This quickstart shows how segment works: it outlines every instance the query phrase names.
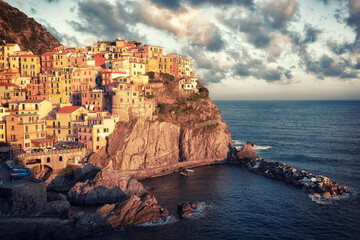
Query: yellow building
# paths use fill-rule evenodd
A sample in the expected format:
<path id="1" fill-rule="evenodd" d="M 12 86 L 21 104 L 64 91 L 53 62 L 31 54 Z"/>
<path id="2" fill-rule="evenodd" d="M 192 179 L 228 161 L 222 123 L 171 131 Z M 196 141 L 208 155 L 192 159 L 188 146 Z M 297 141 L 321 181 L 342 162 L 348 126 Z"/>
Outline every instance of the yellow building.
<path id="1" fill-rule="evenodd" d="M 54 62 L 54 66 L 52 67 L 57 68 L 64 68 L 68 66 L 68 58 L 67 53 L 56 53 L 54 56 L 55 60 Z"/>
<path id="2" fill-rule="evenodd" d="M 10 102 L 9 105 L 9 109 L 12 113 L 19 114 L 35 114 L 39 116 L 39 118 L 42 118 L 46 116 L 53 109 L 52 104 L 50 101 L 44 100 L 23 100 L 25 101 Z"/>
<path id="3" fill-rule="evenodd" d="M 6 126 L 5 122 L 0 120 L 0 143 L 3 142 L 3 143 L 6 142 Z"/>
<path id="4" fill-rule="evenodd" d="M 184 93 L 190 94 L 191 93 L 198 93 L 199 91 L 197 87 L 197 82 L 199 81 L 195 78 L 186 77 L 179 80 L 179 90 L 183 92 Z"/>
<path id="5" fill-rule="evenodd" d="M 41 70 L 40 59 L 38 56 L 29 54 L 25 54 L 27 55 L 21 55 L 20 58 L 20 72 L 22 77 L 29 77 L 27 76 L 35 77 Z"/>
<path id="6" fill-rule="evenodd" d="M 159 59 L 157 58 L 149 58 L 146 62 L 145 69 L 146 73 L 149 72 L 159 72 Z"/>
<path id="7" fill-rule="evenodd" d="M 108 136 L 113 132 L 115 127 L 116 119 L 111 116 L 108 112 L 99 112 L 97 113 L 89 113 L 86 122 L 83 124 L 79 125 L 78 132 L 78 142 L 79 142 L 85 145 L 83 146 L 92 152 L 98 152 L 102 147 L 106 146 Z"/>
<path id="8" fill-rule="evenodd" d="M 6 125 L 5 120 L 6 122 L 6 116 L 9 115 L 9 111 L 8 113 L 4 107 L 0 107 L 0 142 L 6 142 Z"/>
<path id="9" fill-rule="evenodd" d="M 77 131 L 78 125 L 83 123 L 85 119 L 85 115 L 89 112 L 86 109 L 80 106 L 65 106 L 60 109 L 56 114 L 55 120 L 47 120 L 47 130 L 48 134 L 56 138 L 59 142 L 74 141 L 77 139 Z"/>

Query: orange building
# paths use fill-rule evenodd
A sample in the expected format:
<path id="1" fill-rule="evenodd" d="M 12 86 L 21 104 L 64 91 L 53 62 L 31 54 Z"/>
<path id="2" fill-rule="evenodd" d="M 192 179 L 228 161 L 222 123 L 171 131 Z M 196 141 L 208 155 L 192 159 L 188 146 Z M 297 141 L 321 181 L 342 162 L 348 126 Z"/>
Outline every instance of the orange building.
<path id="1" fill-rule="evenodd" d="M 32 140 L 46 139 L 46 134 L 45 121 L 40 119 L 38 114 L 13 114 L 6 116 L 6 138 L 9 143 L 14 147 L 20 149 L 28 149 L 33 147 Z"/>

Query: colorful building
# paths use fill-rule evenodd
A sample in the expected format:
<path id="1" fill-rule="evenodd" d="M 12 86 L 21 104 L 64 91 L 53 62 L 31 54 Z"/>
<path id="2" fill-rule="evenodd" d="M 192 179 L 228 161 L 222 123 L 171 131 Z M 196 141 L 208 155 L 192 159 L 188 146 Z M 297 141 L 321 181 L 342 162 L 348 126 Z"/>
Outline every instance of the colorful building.
<path id="1" fill-rule="evenodd" d="M 24 100 L 22 101 L 10 102 L 9 105 L 9 111 L 13 114 L 30 114 L 39 116 L 40 119 L 46 116 L 53 108 L 52 104 L 50 101 L 44 100 Z"/>
<path id="2" fill-rule="evenodd" d="M 80 124 L 78 130 L 78 142 L 82 143 L 90 152 L 95 152 L 99 151 L 102 147 L 106 146 L 108 137 L 114 130 L 117 120 L 111 116 L 108 112 L 96 112 L 98 113 L 88 114 L 87 119 L 84 124 Z"/>
<path id="3" fill-rule="evenodd" d="M 38 56 L 30 54 L 25 54 L 27 55 L 21 55 L 20 58 L 20 73 L 22 77 L 27 77 L 29 76 L 34 77 L 38 75 L 40 73 L 41 69 L 40 63 L 40 59 Z"/>
<path id="4" fill-rule="evenodd" d="M 38 114 L 12 114 L 7 116 L 6 117 L 6 138 L 9 143 L 15 148 L 22 149 L 28 149 L 34 147 L 32 141 L 32 140 L 36 140 L 43 139 L 47 142 L 46 135 L 45 121 L 41 119 Z M 50 142 L 52 140 L 47 140 Z"/>
<path id="5" fill-rule="evenodd" d="M 57 141 L 61 142 L 72 141 L 76 141 L 78 137 L 77 133 L 78 125 L 84 122 L 86 114 L 88 113 L 88 110 L 80 106 L 66 106 L 63 107 L 55 113 L 55 119 L 47 120 L 47 131 L 48 135 L 54 137 Z"/>

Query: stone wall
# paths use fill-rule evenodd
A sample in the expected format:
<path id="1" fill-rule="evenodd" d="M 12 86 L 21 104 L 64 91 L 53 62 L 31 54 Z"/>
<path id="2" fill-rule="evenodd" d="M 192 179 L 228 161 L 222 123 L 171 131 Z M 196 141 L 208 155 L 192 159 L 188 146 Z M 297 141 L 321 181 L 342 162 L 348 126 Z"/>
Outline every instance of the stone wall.
<path id="1" fill-rule="evenodd" d="M 46 191 L 46 184 L 43 182 L 39 183 L 28 183 L 21 187 L 19 186 L 14 188 L 8 187 L 0 187 L 0 214 L 10 216 L 21 216 L 34 215 L 39 212 L 43 209 L 45 205 L 47 200 Z"/>
<path id="2" fill-rule="evenodd" d="M 63 169 L 68 165 L 68 162 L 74 162 L 77 160 L 79 161 L 85 157 L 86 157 L 87 153 L 86 149 L 69 149 L 65 150 L 59 150 L 42 152 L 34 153 L 28 153 L 17 155 L 16 157 L 21 164 L 26 167 L 32 168 L 36 166 L 44 167 L 44 164 L 54 170 L 58 170 Z"/>

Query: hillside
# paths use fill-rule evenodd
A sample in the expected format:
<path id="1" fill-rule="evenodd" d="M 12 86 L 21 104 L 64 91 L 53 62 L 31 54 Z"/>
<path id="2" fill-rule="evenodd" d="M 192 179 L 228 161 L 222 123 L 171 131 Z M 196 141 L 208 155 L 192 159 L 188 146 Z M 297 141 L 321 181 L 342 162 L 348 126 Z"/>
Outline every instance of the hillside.
<path id="1" fill-rule="evenodd" d="M 0 40 L 4 40 L 8 43 L 18 43 L 25 50 L 30 50 L 39 55 L 56 47 L 60 45 L 60 42 L 53 36 L 40 24 L 36 22 L 33 18 L 29 18 L 26 14 L 13 7 L 1 0 L 0 1 Z"/>

